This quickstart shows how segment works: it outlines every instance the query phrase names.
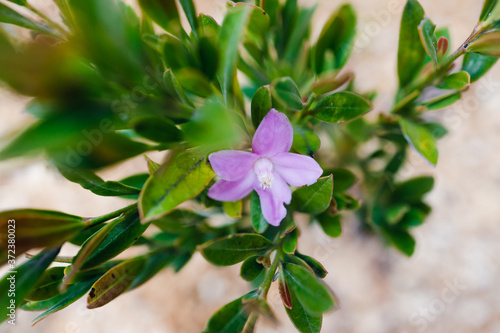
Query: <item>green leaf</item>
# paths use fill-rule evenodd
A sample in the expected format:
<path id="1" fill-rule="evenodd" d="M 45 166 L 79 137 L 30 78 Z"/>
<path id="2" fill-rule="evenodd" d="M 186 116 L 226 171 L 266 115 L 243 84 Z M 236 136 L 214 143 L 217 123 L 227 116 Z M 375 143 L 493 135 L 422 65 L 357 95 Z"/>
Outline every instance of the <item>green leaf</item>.
<path id="1" fill-rule="evenodd" d="M 291 206 L 295 208 L 297 211 L 310 214 L 318 214 L 326 210 L 330 204 L 333 191 L 333 178 L 330 174 L 330 176 L 319 178 L 315 184 L 300 188 L 293 192 Z"/>
<path id="2" fill-rule="evenodd" d="M 384 233 L 395 247 L 403 253 L 409 257 L 414 253 L 416 243 L 413 237 L 405 230 L 395 227 L 393 228 L 388 228 L 384 230 Z"/>
<path id="3" fill-rule="evenodd" d="M 154 220 L 166 215 L 181 203 L 198 195 L 206 186 L 214 176 L 213 170 L 206 164 L 204 155 L 191 150 L 176 156 L 174 161 L 168 161 L 147 181 L 139 199 L 139 208 L 143 223 Z"/>
<path id="4" fill-rule="evenodd" d="M 186 34 L 185 33 L 182 28 L 180 20 L 178 11 L 176 5 L 175 0 L 139 0 L 139 4 L 144 12 L 156 23 L 166 31 L 176 36 L 181 36 L 182 33 Z"/>
<path id="5" fill-rule="evenodd" d="M 62 289 L 64 290 L 68 284 L 74 283 L 75 275 L 79 271 L 95 267 L 105 262 L 114 257 L 128 248 L 142 235 L 150 224 L 142 224 L 136 211 L 123 217 L 118 218 L 110 222 L 83 243 L 81 248 L 73 260 L 71 271 L 66 275 Z"/>
<path id="6" fill-rule="evenodd" d="M 421 23 L 418 28 L 421 40 L 426 52 L 430 57 L 434 63 L 435 67 L 438 65 L 438 59 L 437 40 L 435 32 L 436 27 L 429 18 L 425 18 Z"/>
<path id="7" fill-rule="evenodd" d="M 299 302 L 309 314 L 320 314 L 332 310 L 335 306 L 335 298 L 331 291 L 308 270 L 298 265 L 290 263 L 286 263 L 284 272 L 286 281 L 290 289 L 296 296 Z M 292 309 L 294 305 L 292 299 Z"/>
<path id="8" fill-rule="evenodd" d="M 321 329 L 322 323 L 322 314 L 311 314 L 306 310 L 297 297 L 295 292 L 293 290 L 289 290 L 289 293 L 292 306 L 291 308 L 284 306 L 287 313 L 292 322 L 298 330 L 302 333 L 319 333 Z"/>
<path id="9" fill-rule="evenodd" d="M 25 28 L 46 33 L 53 34 L 52 30 L 44 24 L 34 22 L 7 6 L 0 3 L 0 23 L 4 23 L 13 24 Z M 22 2 L 26 1 L 19 1 Z"/>
<path id="10" fill-rule="evenodd" d="M 470 85 L 471 78 L 470 74 L 466 71 L 459 71 L 461 72 L 454 73 L 450 75 L 443 79 L 441 83 L 437 85 L 438 88 L 443 89 L 462 90 L 466 88 Z"/>
<path id="11" fill-rule="evenodd" d="M 317 277 L 322 279 L 325 278 L 328 273 L 322 264 L 320 263 L 315 259 L 309 256 L 302 254 L 297 251 L 296 250 L 295 255 L 304 261 L 314 272 Z"/>
<path id="12" fill-rule="evenodd" d="M 210 81 L 215 80 L 216 76 L 219 67 L 220 57 L 220 52 L 216 43 L 212 38 L 204 37 L 200 37 L 198 44 L 198 55 L 200 62 L 201 68 L 203 72 Z"/>
<path id="13" fill-rule="evenodd" d="M 273 244 L 268 240 L 262 236 L 257 234 L 235 234 L 210 241 L 200 245 L 199 250 L 206 260 L 218 266 L 229 266 L 240 262 L 251 256 L 261 254 L 270 249 Z"/>
<path id="14" fill-rule="evenodd" d="M 177 79 L 173 73 L 171 69 L 167 69 L 163 75 L 163 79 L 166 89 L 170 96 L 185 104 L 189 106 L 194 107 L 194 105 L 187 95 L 185 91 L 179 83 Z"/>
<path id="15" fill-rule="evenodd" d="M 223 209 L 226 214 L 230 217 L 234 219 L 238 219 L 242 217 L 242 214 L 243 204 L 242 200 L 239 200 L 235 202 L 223 202 Z"/>
<path id="16" fill-rule="evenodd" d="M 83 169 L 79 169 L 71 168 L 61 164 L 55 164 L 60 173 L 67 179 L 72 182 L 79 184 L 84 188 L 98 195 L 105 196 L 120 196 L 136 194 L 140 193 L 140 188 L 138 188 L 126 185 L 120 182 L 112 181 L 105 181 L 91 171 Z"/>
<path id="17" fill-rule="evenodd" d="M 83 218 L 58 212 L 52 211 L 28 209 L 6 211 L 0 213 L 0 230 L 3 230 L 5 236 L 0 237 L 0 263 L 7 261 L 8 243 L 7 230 L 15 230 L 15 257 L 30 249 L 57 246 L 70 239 L 84 229 L 85 225 Z"/>
<path id="18" fill-rule="evenodd" d="M 320 95 L 328 93 L 334 91 L 353 79 L 353 73 L 348 73 L 340 75 L 336 72 L 335 73 L 319 79 L 312 84 L 310 88 L 312 92 L 316 95 Z"/>
<path id="19" fill-rule="evenodd" d="M 242 332 L 248 319 L 250 314 L 243 303 L 242 298 L 238 298 L 219 309 L 209 320 L 206 327 L 204 331 L 206 333 L 233 333 Z"/>
<path id="20" fill-rule="evenodd" d="M 178 0 L 181 5 L 188 21 L 191 27 L 193 33 L 197 38 L 198 22 L 196 15 L 196 10 L 194 4 L 192 0 Z"/>
<path id="21" fill-rule="evenodd" d="M 338 123 L 352 120 L 364 114 L 372 109 L 372 106 L 369 100 L 361 96 L 351 92 L 338 92 L 327 96 L 320 100 L 313 110 L 313 116 L 320 120 L 331 123 Z"/>
<path id="22" fill-rule="evenodd" d="M 301 154 L 308 155 L 312 157 L 320 147 L 321 143 L 320 138 L 310 128 L 301 126 L 302 127 L 295 127 L 294 130 L 292 149 Z"/>
<path id="23" fill-rule="evenodd" d="M 401 24 L 399 40 L 398 59 L 398 73 L 400 86 L 404 87 L 411 83 L 420 70 L 425 60 L 426 52 L 421 42 L 418 28 L 425 15 L 424 11 L 418 1 L 414 0 L 408 0 L 404 9 Z"/>
<path id="24" fill-rule="evenodd" d="M 180 209 L 176 209 L 167 215 L 154 221 L 152 223 L 165 232 L 174 233 L 181 233 L 199 224 L 205 219 L 205 217 L 194 212 L 186 210 Z"/>
<path id="25" fill-rule="evenodd" d="M 392 197 L 394 202 L 411 203 L 415 203 L 420 201 L 425 194 L 431 191 L 434 185 L 434 181 L 433 177 L 418 177 L 406 181 L 400 184 L 396 185 Z"/>
<path id="26" fill-rule="evenodd" d="M 414 149 L 424 158 L 432 164 L 436 165 L 438 158 L 438 152 L 435 140 L 431 133 L 423 126 L 408 120 L 401 118 L 400 123 L 402 131 L 406 139 L 410 146 Z"/>
<path id="27" fill-rule="evenodd" d="M 424 110 L 429 110 L 429 111 L 442 109 L 448 107 L 452 105 L 460 100 L 462 96 L 460 92 L 450 92 L 452 93 L 445 94 L 437 97 L 422 104 L 424 106 Z"/>
<path id="28" fill-rule="evenodd" d="M 144 266 L 145 262 L 144 258 L 135 258 L 133 259 L 127 260 L 111 269 L 94 283 L 87 298 L 87 308 L 94 309 L 102 306 L 110 302 L 127 290 L 134 280 L 140 273 Z"/>
<path id="29" fill-rule="evenodd" d="M 316 217 L 320 225 L 325 233 L 326 234 L 331 237 L 335 238 L 340 236 L 342 232 L 342 228 L 340 216 L 339 214 L 332 215 L 330 212 L 326 211 L 321 214 L 317 216 Z"/>
<path id="30" fill-rule="evenodd" d="M 271 86 L 267 85 L 259 88 L 254 95 L 251 102 L 251 114 L 252 122 L 255 128 L 257 128 L 262 120 L 267 114 L 272 107 L 272 99 L 270 87 Z"/>
<path id="31" fill-rule="evenodd" d="M 300 94 L 299 89 L 294 81 L 289 77 L 284 77 L 275 80 L 272 84 L 273 95 L 282 103 L 289 108 L 296 110 L 301 110 L 303 107 L 303 105 Z"/>
<path id="32" fill-rule="evenodd" d="M 305 49 L 304 42 L 307 38 L 309 34 L 311 22 L 316 7 L 315 6 L 311 8 L 304 8 L 299 10 L 296 22 L 294 23 L 290 32 L 289 39 L 284 52 L 283 58 L 287 60 L 290 64 L 295 64 L 297 58 L 303 55 Z"/>
<path id="33" fill-rule="evenodd" d="M 218 76 L 224 99 L 228 105 L 232 104 L 229 99 L 233 95 L 234 89 L 234 83 L 237 65 L 238 49 L 240 42 L 250 17 L 251 9 L 249 6 L 236 6 L 230 8 L 223 21 L 219 34 L 219 46 L 222 51 L 221 58 L 220 67 Z"/>
<path id="34" fill-rule="evenodd" d="M 176 71 L 176 75 L 182 88 L 189 92 L 201 97 L 208 98 L 213 94 L 213 90 L 211 84 L 202 72 L 194 68 L 183 68 Z"/>
<path id="35" fill-rule="evenodd" d="M 498 0 L 485 0 L 485 1 L 480 17 L 480 18 L 479 22 L 488 20 L 490 15 L 498 4 Z"/>
<path id="36" fill-rule="evenodd" d="M 28 310 L 32 311 L 47 310 L 41 314 L 33 320 L 33 326 L 50 315 L 65 308 L 79 299 L 84 295 L 85 295 L 95 281 L 95 279 L 91 280 L 85 281 L 74 284 L 69 287 L 66 291 L 51 299 L 46 301 L 35 302 L 26 304 Z"/>
<path id="37" fill-rule="evenodd" d="M 138 287 L 148 281 L 164 268 L 173 262 L 175 258 L 172 251 L 167 251 L 163 249 L 147 255 L 146 260 L 142 269 L 137 275 L 129 286 L 127 290 L 130 290 Z"/>
<path id="38" fill-rule="evenodd" d="M 342 168 L 334 168 L 324 173 L 324 175 L 329 174 L 333 174 L 335 186 L 334 185 L 333 193 L 342 193 L 344 192 L 353 186 L 357 179 L 355 175 L 350 170 Z"/>
<path id="39" fill-rule="evenodd" d="M 0 323 L 6 320 L 15 319 L 15 309 L 20 306 L 25 297 L 36 284 L 43 273 L 59 253 L 60 247 L 44 250 L 25 263 L 18 267 L 9 267 L 10 271 L 0 280 L 0 290 L 3 296 L 0 299 L 0 316 Z M 12 313 L 14 317 L 10 317 Z"/>
<path id="40" fill-rule="evenodd" d="M 22 6 L 26 6 L 28 5 L 27 0 L 8 0 L 6 1 L 11 2 L 18 5 Z"/>
<path id="41" fill-rule="evenodd" d="M 261 233 L 265 232 L 267 229 L 269 225 L 263 215 L 260 202 L 260 199 L 258 195 L 255 191 L 252 192 L 251 203 L 251 212 L 250 210 L 251 218 L 252 226 L 253 226 L 256 232 Z"/>
<path id="42" fill-rule="evenodd" d="M 332 15 L 324 26 L 314 49 L 314 72 L 318 74 L 334 69 L 341 69 L 347 61 L 352 51 L 354 44 L 356 32 L 356 14 L 353 7 L 349 4 L 345 4 L 339 8 L 337 12 Z"/>
<path id="43" fill-rule="evenodd" d="M 173 143 L 182 141 L 183 137 L 182 132 L 169 120 L 164 117 L 158 116 L 147 115 L 134 118 L 131 125 L 135 132 L 143 137 L 152 141 L 163 143 Z"/>
<path id="44" fill-rule="evenodd" d="M 33 301 L 38 301 L 47 300 L 60 294 L 59 286 L 64 276 L 64 271 L 65 267 L 60 266 L 47 269 L 41 276 L 33 288 L 30 292 L 25 298 L 26 300 Z"/>
<path id="45" fill-rule="evenodd" d="M 475 82 L 487 73 L 493 66 L 497 62 L 498 58 L 496 57 L 487 56 L 475 53 L 466 53 L 463 60 L 462 70 L 469 73 L 471 77 L 471 83 Z"/>
<path id="46" fill-rule="evenodd" d="M 298 229 L 296 228 L 289 232 L 287 233 L 284 238 L 282 247 L 284 252 L 288 254 L 293 254 L 295 251 L 297 247 L 298 235 Z"/>
<path id="47" fill-rule="evenodd" d="M 488 56 L 496 57 L 500 57 L 500 31 L 492 31 L 483 34 L 471 42 L 467 48 L 467 52 L 472 52 Z"/>
<path id="48" fill-rule="evenodd" d="M 240 270 L 240 275 L 244 280 L 248 281 L 252 281 L 256 279 L 261 273 L 263 271 L 264 267 L 263 265 L 257 262 L 257 258 L 259 258 L 259 256 L 253 256 L 248 258 L 243 262 L 243 263 Z"/>
<path id="49" fill-rule="evenodd" d="M 217 100 L 209 100 L 194 114 L 190 121 L 182 126 L 183 131 L 188 139 L 194 145 L 200 145 L 207 151 L 215 151 L 231 147 L 239 143 L 241 137 L 237 122 L 237 114 L 233 112 Z M 224 128 L 224 130 L 219 129 Z"/>

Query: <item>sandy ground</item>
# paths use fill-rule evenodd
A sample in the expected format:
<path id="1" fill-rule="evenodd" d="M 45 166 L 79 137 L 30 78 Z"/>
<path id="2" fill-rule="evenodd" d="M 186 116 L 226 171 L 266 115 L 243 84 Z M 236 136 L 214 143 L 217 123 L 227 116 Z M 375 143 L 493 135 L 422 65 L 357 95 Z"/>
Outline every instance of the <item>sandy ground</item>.
<path id="1" fill-rule="evenodd" d="M 299 242 L 302 251 L 319 259 L 330 272 L 326 280 L 339 296 L 341 309 L 324 317 L 323 332 L 358 333 L 408 333 L 413 332 L 500 333 L 500 268 L 497 257 L 500 252 L 500 159 L 497 154 L 500 149 L 500 66 L 496 66 L 482 82 L 475 85 L 466 93 L 463 101 L 448 109 L 433 114 L 450 128 L 450 134 L 439 143 L 440 159 L 437 167 L 432 169 L 413 156 L 405 171 L 405 177 L 429 172 L 436 177 L 436 188 L 427 198 L 435 209 L 427 222 L 415 232 L 418 243 L 415 255 L 410 259 L 382 246 L 378 240 L 364 237 L 356 233 L 356 221 L 346 221 L 342 238 L 327 239 L 318 228 L 305 229 Z M 219 307 L 246 292 L 251 288 L 238 277 L 239 267 L 213 268 L 198 255 L 177 275 L 167 270 L 142 287 L 97 310 L 87 311 L 83 300 L 50 317 L 33 328 L 29 328 L 34 313 L 19 312 L 18 324 L 15 328 L 2 326 L 0 332 L 73 332 L 140 332 L 146 329 L 150 333 L 164 332 L 187 333 L 201 331 L 210 315 Z M 0 164 L 0 210 L 27 207 L 54 209 L 85 216 L 95 216 L 123 206 L 121 200 L 97 197 L 60 177 L 41 160 L 31 161 L 14 161 Z M 347 68 L 357 73 L 359 87 L 367 90 L 376 89 L 380 91 L 377 103 L 377 112 L 388 108 L 397 83 L 395 65 L 399 22 L 404 0 L 353 0 L 360 20 L 358 47 Z M 438 26 L 449 26 L 452 36 L 452 46 L 456 47 L 465 39 L 476 22 L 482 6 L 478 0 L 421 0 L 423 7 Z M 27 100 L 0 89 L 0 138 L 30 121 L 30 117 L 21 112 Z M 257 329 L 258 333 L 296 332 L 286 316 L 274 286 L 269 299 L 281 322 L 278 327 L 261 321 Z M 105 171 L 102 176 L 115 179 L 133 170 L 144 170 L 143 159 L 134 159 L 119 169 Z M 339 5 L 341 1 L 325 0 L 321 1 L 300 1 L 306 5 L 318 4 L 317 22 L 324 22 L 332 9 Z M 216 15 L 223 6 L 223 1 L 198 1 L 199 10 Z M 75 248 L 64 248 L 69 253 Z"/>

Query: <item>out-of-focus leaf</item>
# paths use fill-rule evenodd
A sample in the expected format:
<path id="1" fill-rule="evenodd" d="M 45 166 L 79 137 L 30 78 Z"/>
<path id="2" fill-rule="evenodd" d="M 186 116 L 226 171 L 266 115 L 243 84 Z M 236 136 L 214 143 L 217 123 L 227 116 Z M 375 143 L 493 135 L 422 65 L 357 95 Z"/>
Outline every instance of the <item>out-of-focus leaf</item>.
<path id="1" fill-rule="evenodd" d="M 199 38 L 198 45 L 198 57 L 200 61 L 201 68 L 203 72 L 210 81 L 214 80 L 216 76 L 218 70 L 220 58 L 220 52 L 216 43 L 210 38 L 204 36 Z"/>
<path id="2" fill-rule="evenodd" d="M 163 117 L 150 115 L 152 116 L 143 116 L 137 117 L 132 120 L 132 126 L 136 133 L 137 133 L 143 137 L 156 142 L 169 143 L 173 143 L 181 141 L 183 137 L 181 132 L 172 122 L 168 120 Z"/>
<path id="3" fill-rule="evenodd" d="M 409 257 L 414 253 L 416 243 L 414 239 L 406 230 L 395 227 L 393 228 L 384 229 L 384 233 L 395 247 L 403 253 Z"/>
<path id="4" fill-rule="evenodd" d="M 47 300 L 58 295 L 60 293 L 59 286 L 64 276 L 64 271 L 65 267 L 59 266 L 47 269 L 41 276 L 33 287 L 29 294 L 25 298 L 26 300 L 33 301 L 38 301 Z"/>
<path id="5" fill-rule="evenodd" d="M 500 57 L 500 31 L 492 31 L 481 35 L 470 43 L 467 48 L 467 52 L 472 52 L 487 56 Z"/>
<path id="6" fill-rule="evenodd" d="M 240 262 L 251 256 L 254 256 L 263 253 L 271 248 L 272 244 L 271 242 L 262 236 L 257 234 L 237 234 L 213 240 L 203 244 L 199 248 L 199 250 L 208 261 L 219 266 L 229 266 Z"/>
<path id="7" fill-rule="evenodd" d="M 471 77 L 471 83 L 475 82 L 487 73 L 491 68 L 497 62 L 498 58 L 496 57 L 487 56 L 475 53 L 466 53 L 463 60 L 462 70 L 468 72 Z"/>
<path id="8" fill-rule="evenodd" d="M 411 203 L 419 202 L 425 194 L 431 191 L 434 185 L 434 181 L 433 177 L 418 177 L 406 181 L 400 184 L 396 185 L 392 197 L 394 202 Z"/>
<path id="9" fill-rule="evenodd" d="M 289 77 L 285 77 L 283 78 L 277 79 L 273 82 L 272 87 L 273 95 L 282 103 L 286 106 L 294 110 L 301 110 L 303 106 L 300 94 L 299 89 L 294 81 Z"/>
<path id="10" fill-rule="evenodd" d="M 199 194 L 206 186 L 214 176 L 214 171 L 205 163 L 205 155 L 191 150 L 176 156 L 174 161 L 168 161 L 147 181 L 143 190 L 140 196 L 139 203 L 140 212 L 143 223 L 154 220 L 166 215 L 178 205 L 187 200 Z"/>
<path id="11" fill-rule="evenodd" d="M 356 181 L 356 175 L 351 172 L 350 170 L 342 168 L 333 168 L 335 169 L 328 170 L 327 174 L 333 174 L 335 187 L 334 185 L 334 188 L 333 193 L 340 193 L 344 192 L 350 188 Z"/>
<path id="12" fill-rule="evenodd" d="M 293 254 L 295 251 L 297 247 L 298 235 L 298 229 L 296 228 L 290 232 L 285 235 L 283 242 L 282 248 L 285 253 L 289 254 Z"/>
<path id="13" fill-rule="evenodd" d="M 251 104 L 251 114 L 252 122 L 255 128 L 257 128 L 262 120 L 267 114 L 272 107 L 272 99 L 270 87 L 271 86 L 267 85 L 259 88 L 255 93 L 252 99 Z"/>
<path id="14" fill-rule="evenodd" d="M 431 100 L 425 102 L 423 105 L 426 108 L 423 110 L 429 110 L 429 111 L 442 109 L 450 106 L 457 102 L 461 99 L 461 92 L 450 92 L 452 93 L 445 94 L 437 97 Z"/>
<path id="15" fill-rule="evenodd" d="M 176 5 L 175 0 L 139 0 L 139 4 L 145 13 L 151 17 L 151 19 L 166 31 L 180 37 L 182 33 L 186 34 L 185 33 L 182 28 L 181 24 L 178 10 Z"/>
<path id="16" fill-rule="evenodd" d="M 105 181 L 103 180 L 93 172 L 87 170 L 70 168 L 64 165 L 58 164 L 56 166 L 61 174 L 70 181 L 81 185 L 85 189 L 89 190 L 95 194 L 103 196 L 120 196 L 136 194 L 140 193 L 140 188 L 138 188 L 126 185 L 120 182 L 112 181 Z"/>
<path id="17" fill-rule="evenodd" d="M 239 142 L 241 133 L 239 130 L 237 122 L 237 114 L 231 111 L 217 100 L 209 100 L 198 110 L 194 114 L 190 121 L 181 127 L 188 140 L 195 145 L 201 145 L 207 151 L 213 151 L 231 147 Z M 222 132 L 221 128 L 225 129 Z"/>
<path id="18" fill-rule="evenodd" d="M 425 15 L 423 8 L 417 0 L 408 0 L 405 6 L 401 22 L 401 26 L 399 39 L 398 60 L 398 73 L 400 85 L 402 87 L 407 86 L 415 77 L 420 70 L 426 56 L 426 52 L 421 42 L 418 28 Z"/>
<path id="19" fill-rule="evenodd" d="M 229 99 L 232 95 L 234 91 L 234 84 L 239 43 L 247 25 L 251 14 L 251 8 L 248 6 L 236 6 L 230 8 L 223 21 L 218 38 L 220 45 L 220 49 L 222 52 L 219 72 L 218 77 L 221 87 L 223 96 L 226 104 L 231 105 Z"/>
<path id="20" fill-rule="evenodd" d="M 0 262 L 5 262 L 7 258 L 9 240 L 7 230 L 15 231 L 15 250 L 13 255 L 17 256 L 32 248 L 50 247 L 59 245 L 70 239 L 85 228 L 85 224 L 83 218 L 54 211 L 27 209 L 6 211 L 0 213 L 0 228 L 2 232 L 0 235 Z"/>
<path id="21" fill-rule="evenodd" d="M 238 219 L 242 217 L 242 213 L 243 205 L 242 199 L 234 202 L 223 202 L 223 209 L 226 214 L 230 217 L 234 219 Z"/>
<path id="22" fill-rule="evenodd" d="M 50 265 L 59 252 L 60 248 L 61 247 L 44 250 L 25 263 L 18 267 L 12 267 L 11 270 L 15 270 L 14 273 L 8 272 L 0 281 L 0 289 L 3 295 L 0 300 L 1 312 L 0 322 L 11 319 L 15 319 L 15 309 L 20 306 L 25 297 L 36 284 L 39 279 L 48 266 Z"/>
<path id="23" fill-rule="evenodd" d="M 485 2 L 482 9 L 479 21 L 484 21 L 488 20 L 491 14 L 498 4 L 498 0 L 485 0 Z"/>
<path id="24" fill-rule="evenodd" d="M 345 4 L 339 8 L 337 12 L 333 14 L 324 26 L 314 49 L 314 69 L 317 74 L 334 69 L 341 69 L 347 61 L 353 49 L 356 32 L 356 27 L 357 21 L 356 14 L 353 7 L 349 4 Z"/>
<path id="25" fill-rule="evenodd" d="M 196 15 L 196 10 L 194 4 L 192 0 L 178 0 L 181 5 L 191 27 L 192 31 L 195 36 L 197 36 L 198 25 L 198 21 Z"/>
<path id="26" fill-rule="evenodd" d="M 462 90 L 466 88 L 470 85 L 471 78 L 469 73 L 465 71 L 459 71 L 461 72 L 454 73 L 450 75 L 443 79 L 441 83 L 437 85 L 438 88 L 443 89 Z"/>
<path id="27" fill-rule="evenodd" d="M 317 216 L 316 217 L 323 230 L 328 236 L 333 237 L 335 238 L 340 236 L 342 232 L 342 228 L 340 215 L 338 214 L 332 215 L 330 212 L 326 211 L 321 214 Z"/>
<path id="28" fill-rule="evenodd" d="M 352 73 L 348 73 L 341 75 L 335 74 L 320 79 L 315 82 L 311 85 L 311 91 L 315 93 L 316 95 L 320 95 L 331 92 L 339 88 L 348 82 L 353 79 Z"/>
<path id="29" fill-rule="evenodd" d="M 164 74 L 163 77 L 166 89 L 170 96 L 185 104 L 189 106 L 194 107 L 194 105 L 187 95 L 185 91 L 182 87 L 173 73 L 170 69 L 167 69 Z"/>
<path id="30" fill-rule="evenodd" d="M 4 23 L 13 24 L 25 28 L 46 33 L 53 34 L 50 28 L 40 23 L 34 22 L 7 6 L 0 3 L 0 23 Z M 24 1 L 18 1 L 21 2 L 26 2 Z"/>
<path id="31" fill-rule="evenodd" d="M 294 129 L 292 149 L 301 154 L 308 155 L 312 157 L 316 152 L 320 148 L 321 142 L 318 136 L 314 132 L 314 131 L 306 127 L 300 127 Z"/>
<path id="32" fill-rule="evenodd" d="M 421 22 L 419 26 L 419 32 L 422 43 L 427 53 L 431 58 L 436 67 L 438 63 L 438 55 L 437 40 L 435 32 L 436 27 L 428 17 Z"/>
<path id="33" fill-rule="evenodd" d="M 293 24 L 283 58 L 287 60 L 291 64 L 295 65 L 296 60 L 301 56 L 301 52 L 304 52 L 304 42 L 308 36 L 311 24 L 311 20 L 315 11 L 316 7 L 315 6 L 311 8 L 304 8 L 299 10 L 298 13 L 296 22 Z"/>
<path id="34" fill-rule="evenodd" d="M 372 109 L 371 103 L 365 98 L 351 92 L 338 92 L 327 96 L 320 100 L 313 110 L 313 114 L 316 118 L 326 122 L 333 123 L 343 122 L 352 120 L 364 114 Z"/>
<path id="35" fill-rule="evenodd" d="M 163 231 L 173 233 L 177 233 L 181 232 L 186 231 L 186 229 L 194 227 L 205 219 L 205 217 L 194 212 L 186 210 L 180 209 L 176 209 L 167 215 L 159 219 L 153 221 L 153 224 L 160 228 Z"/>
<path id="36" fill-rule="evenodd" d="M 201 97 L 208 98 L 213 94 L 213 90 L 211 85 L 207 78 L 199 70 L 192 68 L 184 68 L 176 71 L 176 75 L 182 88 L 189 92 Z"/>
<path id="37" fill-rule="evenodd" d="M 432 164 L 436 165 L 438 158 L 438 152 L 435 140 L 431 133 L 424 127 L 407 119 L 401 118 L 400 121 L 401 128 L 404 135 L 410 146 L 416 150 L 420 155 Z"/>

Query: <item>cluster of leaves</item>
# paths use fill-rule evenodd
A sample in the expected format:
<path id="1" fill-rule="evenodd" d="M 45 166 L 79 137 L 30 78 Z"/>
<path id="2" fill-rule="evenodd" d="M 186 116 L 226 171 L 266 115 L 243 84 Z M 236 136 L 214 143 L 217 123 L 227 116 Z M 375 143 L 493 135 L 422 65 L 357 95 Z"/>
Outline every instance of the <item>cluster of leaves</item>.
<path id="1" fill-rule="evenodd" d="M 296 213 L 305 213 L 311 223 L 318 223 L 327 235 L 338 238 L 342 230 L 341 220 L 346 211 L 357 209 L 362 225 L 409 256 L 416 246 L 409 230 L 423 223 L 431 208 L 422 199 L 433 188 L 433 177 L 421 177 L 400 181 L 397 177 L 411 147 L 432 164 L 437 164 L 436 140 L 447 133 L 442 125 L 425 120 L 425 112 L 444 108 L 459 100 L 463 92 L 490 69 L 500 55 L 500 3 L 487 0 L 475 30 L 457 51 L 449 55 L 449 32 L 445 29 L 437 29 L 416 0 L 408 0 L 402 16 L 398 57 L 399 86 L 393 109 L 370 121 L 361 116 L 371 110 L 376 93 L 357 93 L 353 73 L 343 69 L 355 44 L 356 15 L 352 5 L 342 5 L 325 24 L 314 43 L 309 37 L 314 8 L 300 8 L 295 0 L 269 0 L 252 3 L 228 3 L 228 10 L 222 23 L 196 11 L 192 0 L 166 0 L 139 0 L 142 16 L 118 0 L 55 0 L 63 25 L 53 21 L 24 0 L 8 1 L 0 7 L 0 43 L 0 81 L 18 93 L 34 98 L 25 110 L 39 120 L 12 139 L 0 152 L 0 160 L 43 152 L 62 176 L 99 196 L 121 197 L 134 203 L 124 208 L 100 217 L 86 218 L 51 211 L 27 209 L 0 213 L 0 261 L 18 270 L 14 305 L 28 311 L 45 311 L 35 319 L 35 323 L 86 295 L 89 309 L 100 307 L 149 280 L 167 266 L 178 272 L 197 250 L 213 265 L 226 266 L 241 263 L 241 276 L 256 288 L 220 309 L 208 322 L 205 332 L 251 332 L 260 314 L 274 321 L 273 311 L 266 300 L 272 282 L 278 280 L 280 294 L 288 315 L 300 332 L 320 332 L 323 314 L 337 306 L 333 292 L 321 281 L 328 273 L 318 261 L 297 251 L 299 229 L 295 223 Z M 206 160 L 207 153 L 227 148 L 246 148 L 253 133 L 271 107 L 285 113 L 294 125 L 293 152 L 315 156 L 325 171 L 316 184 L 296 189 L 281 227 L 270 227 L 263 217 L 257 193 L 237 202 L 217 202 L 207 197 L 207 186 L 213 183 L 214 172 Z M 148 173 L 138 173 L 117 181 L 105 181 L 94 172 L 152 150 L 169 151 L 161 165 L 147 158 Z M 119 260 L 114 258 L 133 245 L 148 249 L 143 255 Z M 74 258 L 57 256 L 62 245 L 68 242 L 80 247 Z M 45 249 L 17 268 L 15 257 L 35 248 Z M 15 251 L 9 251 L 8 220 L 16 220 Z M 349 192 L 359 177 L 362 203 Z M 8 319 L 9 298 L 1 298 L 2 320 Z M 31 30 L 32 38 L 24 41 L 13 25 Z M 323 139 L 335 147 L 332 151 L 317 152 Z M 455 61 L 465 54 L 461 71 L 452 72 Z M 188 33 L 181 23 L 181 8 L 192 31 Z M 8 275 L 0 281 L 0 290 L 9 290 Z M 40 20 L 30 20 L 22 11 L 38 15 Z M 226 224 L 214 224 L 212 219 L 224 216 Z"/>

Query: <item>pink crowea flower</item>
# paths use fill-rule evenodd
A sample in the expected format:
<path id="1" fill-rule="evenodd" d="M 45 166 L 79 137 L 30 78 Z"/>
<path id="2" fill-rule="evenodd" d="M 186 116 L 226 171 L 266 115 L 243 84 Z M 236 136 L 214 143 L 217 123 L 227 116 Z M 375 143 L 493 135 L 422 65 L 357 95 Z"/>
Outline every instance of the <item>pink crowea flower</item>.
<path id="1" fill-rule="evenodd" d="M 289 153 L 293 139 L 293 129 L 286 115 L 275 110 L 271 109 L 262 121 L 255 133 L 252 144 L 252 152 L 245 151 L 223 150 L 209 155 L 209 160 L 214 171 L 221 179 L 212 186 L 208 193 L 209 197 L 219 201 L 237 201 L 245 197 L 255 190 L 259 196 L 263 215 L 269 224 L 276 226 L 286 217 L 287 211 L 283 204 L 290 204 L 291 198 L 291 191 L 288 184 L 297 187 L 314 184 L 322 174 L 322 170 L 318 163 L 310 156 Z"/>

